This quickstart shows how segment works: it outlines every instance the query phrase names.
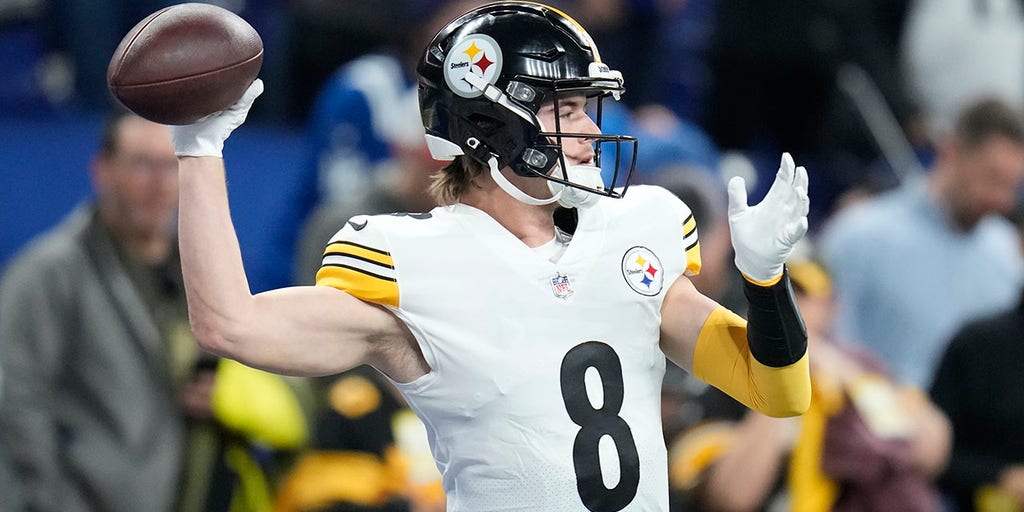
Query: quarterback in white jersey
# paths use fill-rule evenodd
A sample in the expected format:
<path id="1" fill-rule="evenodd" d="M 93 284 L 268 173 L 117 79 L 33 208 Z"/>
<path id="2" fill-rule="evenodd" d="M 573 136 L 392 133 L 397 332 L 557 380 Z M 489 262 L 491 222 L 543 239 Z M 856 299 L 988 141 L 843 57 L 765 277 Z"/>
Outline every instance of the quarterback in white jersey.
<path id="1" fill-rule="evenodd" d="M 809 406 L 810 392 L 805 329 L 794 302 L 783 262 L 807 228 L 807 173 L 785 154 L 771 189 L 758 205 L 748 206 L 742 178 L 729 182 L 731 237 L 749 306 L 749 323 L 698 292 L 687 277 L 701 269 L 696 221 L 683 203 L 661 188 L 627 185 L 635 163 L 615 160 L 610 181 L 601 177 L 601 152 L 637 142 L 631 136 L 600 133 L 601 101 L 624 93 L 622 75 L 604 64 L 585 29 L 562 12 L 534 2 L 494 2 L 472 10 L 444 26 L 426 49 L 418 69 L 421 112 L 432 156 L 451 162 L 436 173 L 431 190 L 441 206 L 424 213 L 353 217 L 328 244 L 315 286 L 283 288 L 253 295 L 249 290 L 229 212 L 221 150 L 230 132 L 241 124 L 263 85 L 258 79 L 232 108 L 192 125 L 172 128 L 180 175 L 180 244 L 191 321 L 198 341 L 207 350 L 268 371 L 297 375 L 329 375 L 368 363 L 394 381 L 425 424 L 451 511 L 664 511 L 668 507 L 667 461 L 660 420 L 660 389 L 667 359 L 754 409 L 773 416 L 799 415 Z"/>
<path id="2" fill-rule="evenodd" d="M 666 358 L 659 347 L 660 310 L 667 289 L 681 273 L 696 273 L 700 266 L 696 225 L 686 206 L 663 188 L 637 186 L 622 200 L 603 199 L 580 213 L 578 225 L 565 252 L 554 261 L 523 244 L 481 210 L 462 204 L 437 208 L 428 214 L 357 216 L 329 243 L 317 284 L 337 287 L 361 298 L 392 308 L 414 334 L 432 371 L 409 383 L 396 383 L 427 426 L 434 455 L 443 474 L 450 507 L 457 510 L 493 510 L 514 504 L 521 510 L 580 510 L 580 500 L 627 505 L 636 510 L 667 510 L 667 460 L 660 420 L 660 391 Z"/>

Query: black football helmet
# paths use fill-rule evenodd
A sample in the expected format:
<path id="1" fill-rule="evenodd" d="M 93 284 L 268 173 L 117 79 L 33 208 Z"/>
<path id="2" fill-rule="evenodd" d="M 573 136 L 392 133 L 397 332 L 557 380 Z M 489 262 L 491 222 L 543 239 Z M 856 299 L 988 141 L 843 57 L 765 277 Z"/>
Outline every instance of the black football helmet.
<path id="1" fill-rule="evenodd" d="M 499 167 L 509 166 L 517 175 L 543 177 L 554 182 L 608 197 L 619 197 L 624 194 L 636 162 L 636 138 L 624 135 L 562 133 L 557 115 L 553 132 L 544 130 L 536 115 L 544 102 L 554 102 L 557 113 L 559 95 L 582 92 L 595 103 L 594 122 L 601 127 L 601 101 L 609 95 L 617 100 L 624 91 L 622 75 L 602 62 L 593 40 L 577 22 L 557 9 L 534 2 L 512 1 L 488 4 L 470 11 L 447 24 L 430 42 L 418 67 L 420 109 L 429 147 L 434 158 L 447 161 L 464 154 L 484 164 L 496 157 Z M 565 138 L 584 138 L 594 141 L 597 167 L 601 166 L 602 146 L 614 151 L 615 163 L 603 186 L 589 186 L 569 181 L 561 145 Z M 632 154 L 631 162 L 619 162 L 619 155 Z M 632 151 L 619 150 L 622 144 L 633 144 Z M 550 172 L 557 163 L 561 171 Z"/>

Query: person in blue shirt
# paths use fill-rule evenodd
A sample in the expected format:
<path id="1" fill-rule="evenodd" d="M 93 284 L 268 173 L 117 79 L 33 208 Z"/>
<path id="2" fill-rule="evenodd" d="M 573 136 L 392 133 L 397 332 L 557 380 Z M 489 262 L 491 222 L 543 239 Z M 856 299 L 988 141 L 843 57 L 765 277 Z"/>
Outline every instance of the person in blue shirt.
<path id="1" fill-rule="evenodd" d="M 821 235 L 822 253 L 833 274 L 841 310 L 837 325 L 839 338 L 863 342 L 880 355 L 899 381 L 926 389 L 948 339 L 966 320 L 1013 305 L 1024 277 L 1024 266 L 1014 227 L 999 215 L 1009 212 L 1015 203 L 1017 190 L 1024 181 L 1024 127 L 1019 113 L 1000 100 L 987 98 L 979 100 L 963 109 L 952 134 L 938 146 L 935 162 L 924 178 L 909 181 L 899 188 L 839 213 Z"/>

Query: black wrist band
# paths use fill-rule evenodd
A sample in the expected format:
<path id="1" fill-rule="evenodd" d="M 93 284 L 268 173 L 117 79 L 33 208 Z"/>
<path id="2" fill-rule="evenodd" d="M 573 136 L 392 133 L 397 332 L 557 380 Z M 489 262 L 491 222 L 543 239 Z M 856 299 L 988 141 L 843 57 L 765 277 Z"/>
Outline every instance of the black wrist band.
<path id="1" fill-rule="evenodd" d="M 803 357 L 807 348 L 807 335 L 805 325 L 797 307 L 788 274 L 788 270 L 784 269 L 782 277 L 777 283 L 767 287 L 757 285 L 744 279 L 744 293 L 749 304 L 747 338 L 751 353 L 758 362 L 768 367 L 782 367 L 795 363 Z"/>

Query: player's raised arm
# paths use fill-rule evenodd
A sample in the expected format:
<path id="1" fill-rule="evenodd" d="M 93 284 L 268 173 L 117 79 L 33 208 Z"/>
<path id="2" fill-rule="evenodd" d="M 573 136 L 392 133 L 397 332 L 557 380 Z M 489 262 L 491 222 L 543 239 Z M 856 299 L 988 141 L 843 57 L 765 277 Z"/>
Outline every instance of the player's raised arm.
<path id="1" fill-rule="evenodd" d="M 363 363 L 372 363 L 402 380 L 402 372 L 380 356 L 388 344 L 404 338 L 408 333 L 395 317 L 382 308 L 361 301 L 339 290 L 327 287 L 293 287 L 252 295 L 243 268 L 240 249 L 230 216 L 221 149 L 229 134 L 243 122 L 252 103 L 262 90 L 262 83 L 258 79 L 233 107 L 193 125 L 172 127 L 175 150 L 179 157 L 180 189 L 179 231 L 182 264 L 191 322 L 199 343 L 207 350 L 259 368 L 282 373 L 305 375 L 331 374 Z"/>
<path id="2" fill-rule="evenodd" d="M 793 247 L 807 230 L 808 197 L 806 169 L 796 166 L 788 153 L 783 155 L 779 171 L 772 186 L 761 203 L 748 207 L 744 181 L 738 177 L 729 182 L 729 220 L 736 265 L 744 277 L 744 292 L 749 304 L 749 323 L 730 311 L 700 294 L 687 279 L 679 279 L 668 292 L 662 308 L 662 347 L 666 355 L 701 379 L 724 391 L 749 407 L 771 416 L 788 416 L 800 414 L 807 409 L 810 399 L 810 388 L 806 332 L 783 266 Z"/>

